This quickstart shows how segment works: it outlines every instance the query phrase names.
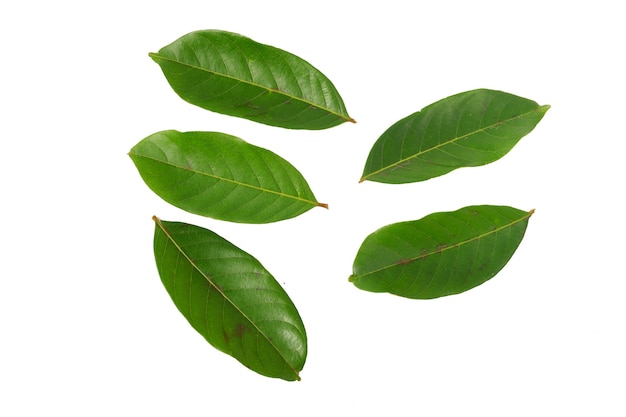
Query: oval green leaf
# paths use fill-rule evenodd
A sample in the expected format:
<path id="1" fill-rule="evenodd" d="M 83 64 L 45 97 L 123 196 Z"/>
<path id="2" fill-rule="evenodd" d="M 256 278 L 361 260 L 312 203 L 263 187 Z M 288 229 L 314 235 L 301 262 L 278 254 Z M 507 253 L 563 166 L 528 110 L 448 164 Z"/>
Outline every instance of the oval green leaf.
<path id="1" fill-rule="evenodd" d="M 170 130 L 156 133 L 144 139 L 132 148 L 129 154 L 147 186 L 170 204 L 192 213 L 221 220 L 243 223 L 268 223 L 295 217 L 317 206 L 328 207 L 322 203 L 318 203 L 309 186 L 299 171 L 288 162 L 270 151 L 250 144 L 234 136 L 216 132 L 181 132 Z"/>
<path id="2" fill-rule="evenodd" d="M 479 89 L 458 94 L 439 101 L 397 122 L 384 132 L 373 146 L 367 159 L 361 180 L 396 184 L 422 181 L 442 175 L 459 168 L 485 165 L 499 159 L 509 152 L 520 139 L 533 130 L 551 106 L 539 106 L 536 102 L 504 92 L 484 89 Z"/>
<path id="3" fill-rule="evenodd" d="M 361 289 L 373 292 L 385 292 L 413 299 L 430 299 L 464 292 L 485 282 L 497 274 L 510 259 L 522 240 L 532 211 L 526 212 L 511 207 L 483 205 L 466 207 L 453 212 L 433 213 L 419 220 L 398 223 L 386 226 L 369 235 L 362 244 L 354 261 L 353 274 L 349 280 Z"/>
<path id="4" fill-rule="evenodd" d="M 354 122 L 347 112 L 342 99 L 331 81 L 308 62 L 288 52 L 257 42 L 238 34 L 216 30 L 203 30 L 187 34 L 161 49 L 158 53 L 151 53 L 150 57 L 159 65 L 172 88 L 185 101 L 211 111 L 247 119 L 269 125 L 293 129 L 326 129 L 347 121 Z"/>
<path id="5" fill-rule="evenodd" d="M 155 217 L 154 251 L 157 268 L 163 284 L 178 309 L 188 321 L 212 346 L 236 359 L 250 369 L 262 375 L 291 381 L 300 380 L 299 373 L 303 368 L 307 353 L 307 339 L 304 326 L 296 308 L 284 290 L 258 260 L 211 231 L 190 224 L 163 221 Z"/>

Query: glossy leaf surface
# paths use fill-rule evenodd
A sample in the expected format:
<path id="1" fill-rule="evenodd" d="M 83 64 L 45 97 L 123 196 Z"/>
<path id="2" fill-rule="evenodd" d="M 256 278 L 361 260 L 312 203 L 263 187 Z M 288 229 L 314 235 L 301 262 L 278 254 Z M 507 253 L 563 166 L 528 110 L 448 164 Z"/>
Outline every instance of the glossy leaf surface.
<path id="1" fill-rule="evenodd" d="M 190 103 L 215 112 L 244 118 L 269 125 L 295 129 L 323 129 L 332 127 L 347 121 L 355 122 L 347 113 L 343 100 L 330 80 L 306 61 L 288 52 L 257 42 L 238 34 L 216 30 L 204 30 L 187 34 L 161 49 L 158 53 L 150 53 L 151 58 L 158 63 L 172 88 L 180 97 Z"/>
<path id="2" fill-rule="evenodd" d="M 188 212 L 227 221 L 246 223 L 267 223 L 295 217 L 317 206 L 327 206 L 317 202 L 305 179 L 289 162 L 267 150 L 250 144 L 236 137 L 216 132 L 180 132 L 171 130 L 156 133 L 144 139 L 132 148 L 129 154 L 146 184 L 158 195 L 166 201 Z"/>
<path id="3" fill-rule="evenodd" d="M 497 274 L 508 262 L 519 245 L 524 235 L 528 221 L 533 212 L 525 212 L 509 206 L 468 206 L 453 212 L 433 213 L 419 220 L 398 223 L 386 226 L 369 235 L 362 244 L 354 261 L 353 274 L 350 279 L 359 289 L 375 292 L 386 292 L 413 299 L 430 299 L 464 292 L 485 282 Z"/>
<path id="4" fill-rule="evenodd" d="M 422 181 L 448 173 L 458 168 L 484 165 L 495 161 L 508 153 L 521 138 L 533 130 L 550 107 L 548 105 L 540 106 L 533 101 L 510 94 L 498 91 L 479 89 L 452 96 L 432 104 L 392 125 L 374 144 L 367 159 L 361 181 L 365 180 L 396 184 Z"/>
<path id="5" fill-rule="evenodd" d="M 262 375 L 289 380 L 300 380 L 299 373 L 304 365 L 307 352 L 307 340 L 304 326 L 296 308 L 284 290 L 258 260 L 211 231 L 190 224 L 163 221 L 155 217 L 154 253 L 160 277 L 175 305 L 193 327 L 214 347 L 235 358 L 247 367 Z"/>

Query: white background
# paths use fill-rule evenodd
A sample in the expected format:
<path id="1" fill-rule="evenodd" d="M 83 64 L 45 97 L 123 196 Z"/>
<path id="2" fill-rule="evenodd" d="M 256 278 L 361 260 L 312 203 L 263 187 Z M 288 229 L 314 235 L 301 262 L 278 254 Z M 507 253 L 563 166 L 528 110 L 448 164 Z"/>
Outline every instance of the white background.
<path id="1" fill-rule="evenodd" d="M 625 416 L 626 410 L 624 206 L 620 197 L 624 188 L 624 15 L 618 1 L 451 2 L 344 2 L 330 1 L 4 2 L 0 9 L 1 160 L 0 416 L 73 416 L 338 415 Z M 152 253 L 153 215 L 207 227 L 258 258 L 289 293 L 302 315 L 309 336 L 309 355 L 299 383 L 261 377 L 208 345 L 177 311 L 160 283 Z M 335 83 L 356 123 L 316 132 L 288 131 L 208 112 L 179 100 L 148 55 L 190 31 L 210 28 L 232 31 L 291 52 L 311 62 Z M 163 202 L 144 185 L 126 152 L 142 138 L 163 129 L 223 131 L 276 152 L 297 166 L 328 210 L 316 208 L 295 219 L 268 225 L 239 225 L 190 215 Z M 522 244 L 508 265 L 491 281 L 462 295 L 422 302 L 360 291 L 347 281 L 358 246 L 367 235 L 383 225 L 473 204 L 502 204 L 535 211 Z M 397 186 L 358 182 L 368 151 L 381 133 L 394 122 L 441 98 L 477 87 L 502 90 L 553 106 L 539 125 L 504 158 L 486 167 L 464 169 L 426 182 Z"/>

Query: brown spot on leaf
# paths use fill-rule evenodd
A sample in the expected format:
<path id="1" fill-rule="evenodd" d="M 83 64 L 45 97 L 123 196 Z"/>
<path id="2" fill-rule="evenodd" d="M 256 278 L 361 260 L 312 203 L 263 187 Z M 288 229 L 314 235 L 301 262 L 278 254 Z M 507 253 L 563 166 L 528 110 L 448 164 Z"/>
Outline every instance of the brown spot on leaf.
<path id="1" fill-rule="evenodd" d="M 442 244 L 438 245 L 436 249 L 436 253 L 439 253 L 443 251 L 443 249 L 447 248 L 449 246 L 446 244 Z"/>
<path id="2" fill-rule="evenodd" d="M 243 334 L 249 329 L 246 326 L 241 323 L 238 323 L 235 327 L 234 332 L 233 330 L 232 336 L 238 338 L 242 338 Z"/>
<path id="3" fill-rule="evenodd" d="M 394 166 L 391 170 L 394 171 L 396 170 L 405 168 L 405 167 L 410 165 L 410 161 L 405 161 L 403 162 L 398 164 Z"/>

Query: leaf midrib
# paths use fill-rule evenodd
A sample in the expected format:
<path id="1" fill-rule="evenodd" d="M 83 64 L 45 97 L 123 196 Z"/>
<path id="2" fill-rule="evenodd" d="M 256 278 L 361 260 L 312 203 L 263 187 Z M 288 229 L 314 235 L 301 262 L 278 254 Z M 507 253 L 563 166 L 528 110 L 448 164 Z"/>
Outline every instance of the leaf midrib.
<path id="1" fill-rule="evenodd" d="M 533 214 L 535 210 L 532 209 L 519 219 L 516 220 L 469 239 L 426 253 L 423 253 L 415 257 L 407 259 L 408 260 L 402 262 L 402 265 L 409 264 L 436 254 L 442 253 L 449 250 L 457 248 L 474 241 L 479 240 L 505 229 L 513 226 L 518 223 L 529 219 Z M 400 265 L 397 262 L 357 276 L 352 275 L 349 279 L 351 283 L 363 277 L 377 273 Z"/>
<path id="2" fill-rule="evenodd" d="M 185 171 L 211 178 L 231 183 L 240 186 L 271 194 L 277 195 L 281 197 L 288 198 L 310 205 L 323 207 L 327 208 L 327 204 L 314 201 L 269 189 L 264 188 L 232 179 L 226 178 L 189 168 L 178 165 L 151 157 L 130 152 L 129 155 L 149 160 Z"/>
<path id="3" fill-rule="evenodd" d="M 451 139 L 402 159 L 397 161 L 392 164 L 383 167 L 362 177 L 359 182 L 363 182 L 369 178 L 389 169 L 399 166 L 411 160 L 450 144 L 476 134 L 483 132 L 514 120 L 519 119 L 537 112 L 546 110 L 551 106 L 547 105 L 542 105 L 533 110 L 498 122 Z"/>
<path id="4" fill-rule="evenodd" d="M 244 84 L 259 88 L 271 93 L 275 93 L 283 96 L 290 100 L 296 100 L 313 107 L 327 112 L 338 117 L 346 122 L 357 123 L 354 119 L 346 115 L 342 114 L 313 102 L 297 96 L 290 94 L 278 89 L 269 88 L 266 86 L 226 74 L 220 72 L 214 71 L 160 55 L 157 53 L 149 53 L 149 56 L 153 59 L 158 59 L 185 66 L 189 68 L 230 79 Z"/>
<path id="5" fill-rule="evenodd" d="M 256 324 L 249 316 L 245 313 L 225 294 L 223 290 L 218 287 L 196 264 L 177 243 L 169 233 L 158 217 L 153 216 L 153 220 L 168 239 L 183 256 L 192 267 L 195 270 L 210 284 L 212 288 L 216 290 L 223 298 L 241 314 L 273 348 L 283 360 L 295 375 L 297 380 L 300 380 L 299 373 L 295 368 L 285 357 L 272 341 Z"/>

